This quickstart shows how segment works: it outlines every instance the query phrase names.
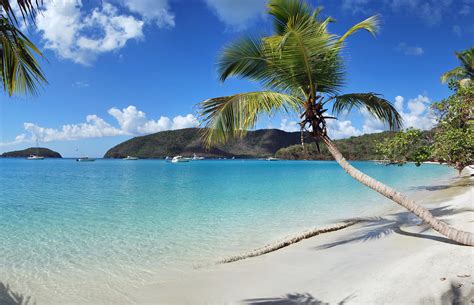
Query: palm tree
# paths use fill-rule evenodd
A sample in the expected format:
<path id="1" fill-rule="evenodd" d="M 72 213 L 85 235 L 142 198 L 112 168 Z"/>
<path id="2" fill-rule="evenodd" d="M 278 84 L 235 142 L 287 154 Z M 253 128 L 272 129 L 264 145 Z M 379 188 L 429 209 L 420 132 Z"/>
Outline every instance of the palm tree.
<path id="1" fill-rule="evenodd" d="M 263 113 L 271 115 L 278 111 L 295 112 L 299 114 L 301 131 L 317 141 L 325 144 L 335 159 L 347 173 L 360 182 L 408 209 L 438 232 L 459 243 L 467 245 L 474 245 L 473 233 L 456 230 L 437 219 L 426 209 L 404 195 L 354 168 L 341 154 L 328 135 L 327 130 L 327 120 L 336 118 L 326 114 L 328 105 L 332 104 L 333 115 L 356 108 L 366 109 L 370 113 L 387 124 L 392 130 L 401 127 L 402 121 L 400 115 L 390 102 L 375 93 L 362 93 L 340 94 L 340 89 L 343 84 L 344 71 L 341 53 L 346 38 L 361 30 L 365 30 L 373 34 L 377 32 L 379 19 L 375 15 L 353 26 L 341 37 L 328 32 L 328 26 L 332 18 L 319 19 L 320 9 L 314 10 L 302 0 L 271 0 L 268 5 L 268 12 L 273 18 L 274 34 L 258 39 L 247 37 L 237 41 L 225 48 L 218 63 L 218 71 L 222 82 L 232 76 L 258 81 L 264 90 L 208 99 L 199 104 L 201 123 L 203 127 L 203 140 L 209 146 L 225 142 L 232 137 L 245 135 L 248 129 L 254 128 L 258 118 Z"/>
<path id="2" fill-rule="evenodd" d="M 18 21 L 8 0 L 0 0 L 0 74 L 1 76 L 0 80 L 4 90 L 11 96 L 16 93 L 23 94 L 36 94 L 39 86 L 44 83 L 48 83 L 34 55 L 44 57 L 40 51 L 18 28 Z M 39 2 L 33 2 L 30 0 L 17 0 L 18 6 L 25 22 L 28 18 L 34 22 L 34 17 L 36 13 L 36 8 Z"/>
<path id="3" fill-rule="evenodd" d="M 460 62 L 460 66 L 453 69 L 444 73 L 441 77 L 441 81 L 444 83 L 454 80 L 455 81 L 461 81 L 465 79 L 473 81 L 474 79 L 474 46 L 469 49 L 461 52 L 454 52 Z"/>

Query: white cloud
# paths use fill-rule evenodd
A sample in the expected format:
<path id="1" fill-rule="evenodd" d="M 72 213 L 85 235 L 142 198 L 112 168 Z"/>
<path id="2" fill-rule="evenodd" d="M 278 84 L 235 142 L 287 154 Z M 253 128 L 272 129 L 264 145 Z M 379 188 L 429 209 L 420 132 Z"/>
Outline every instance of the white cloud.
<path id="1" fill-rule="evenodd" d="M 42 142 L 63 141 L 68 141 L 86 138 L 98 138 L 125 135 L 132 136 L 149 134 L 165 130 L 170 130 L 194 127 L 198 126 L 198 121 L 194 115 L 188 114 L 184 116 L 179 115 L 171 119 L 162 115 L 159 120 L 148 120 L 145 113 L 139 110 L 134 106 L 129 106 L 121 110 L 114 108 L 109 109 L 108 113 L 119 123 L 117 128 L 96 115 L 87 115 L 85 123 L 71 124 L 67 124 L 58 129 L 54 128 L 43 127 L 33 123 L 24 123 L 24 129 L 31 135 L 21 134 L 13 141 L 0 143 L 0 146 L 8 146 L 28 142 L 32 142 L 37 139 Z"/>
<path id="2" fill-rule="evenodd" d="M 452 0 L 383 0 L 342 0 L 341 8 L 346 11 L 355 14 L 374 14 L 375 12 L 379 12 L 383 9 L 388 9 L 397 13 L 410 14 L 415 15 L 420 17 L 424 23 L 430 26 L 436 25 L 440 23 L 442 19 L 449 15 L 450 9 L 455 6 L 451 4 L 456 2 Z M 469 0 L 464 0 L 465 4 L 458 13 L 465 14 L 470 12 L 470 8 L 468 4 Z"/>
<path id="3" fill-rule="evenodd" d="M 360 111 L 364 119 L 362 128 L 362 132 L 363 134 L 370 133 L 374 133 L 383 132 L 381 131 L 387 130 L 387 128 L 382 121 L 381 121 L 372 115 L 367 109 L 363 108 Z"/>
<path id="4" fill-rule="evenodd" d="M 85 88 L 90 87 L 90 84 L 88 82 L 84 81 L 77 81 L 72 84 L 72 86 L 76 88 Z"/>
<path id="5" fill-rule="evenodd" d="M 367 4 L 371 1 L 369 0 L 342 0 L 342 9 L 346 11 L 349 11 L 355 14 L 359 13 L 364 14 L 368 13 L 368 9 Z"/>
<path id="6" fill-rule="evenodd" d="M 167 0 L 123 0 L 124 5 L 132 12 L 140 14 L 146 22 L 154 22 L 159 27 L 175 27 L 175 16 L 171 11 Z"/>
<path id="7" fill-rule="evenodd" d="M 335 139 L 339 139 L 344 138 L 361 135 L 362 133 L 358 129 L 353 126 L 351 121 L 349 120 L 339 121 L 341 120 L 328 120 L 327 123 L 328 134 L 330 138 Z"/>
<path id="8" fill-rule="evenodd" d="M 430 108 L 431 100 L 427 96 L 419 95 L 415 98 L 409 99 L 409 100 L 405 108 L 404 99 L 402 96 L 396 96 L 396 106 L 403 119 L 404 123 L 404 128 L 409 128 L 411 127 L 419 129 L 427 130 L 432 128 L 436 125 L 436 120 L 434 114 Z M 397 102 L 400 106 L 401 105 L 399 109 L 397 106 Z"/>
<path id="9" fill-rule="evenodd" d="M 396 48 L 397 51 L 401 52 L 406 55 L 413 55 L 418 56 L 423 54 L 424 52 L 423 48 L 422 47 L 414 46 L 410 46 L 403 42 L 401 42 Z"/>
<path id="10" fill-rule="evenodd" d="M 287 118 L 283 118 L 280 123 L 280 129 L 289 132 L 300 131 L 300 127 L 297 122 L 293 121 L 289 121 Z"/>
<path id="11" fill-rule="evenodd" d="M 8 142 L 0 142 L 0 147 L 7 146 L 12 146 L 18 144 L 24 143 L 32 140 L 28 139 L 26 134 L 23 133 L 15 137 L 15 140 Z"/>
<path id="12" fill-rule="evenodd" d="M 89 65 L 96 59 L 99 54 L 113 51 L 124 47 L 128 40 L 133 39 L 140 39 L 143 35 L 142 30 L 143 22 L 130 15 L 121 15 L 116 7 L 105 1 L 101 7 L 94 8 L 90 13 L 81 12 L 82 2 L 78 0 L 76 1 L 49 1 L 45 2 L 44 10 L 36 17 L 37 29 L 41 33 L 45 48 L 53 50 L 61 58 L 68 59 L 80 64 Z"/>
<path id="13" fill-rule="evenodd" d="M 102 2 L 97 6 L 89 10 L 83 5 L 81 0 L 46 0 L 41 13 L 36 16 L 37 29 L 41 35 L 45 48 L 52 50 L 61 58 L 85 65 L 91 65 L 100 54 L 116 51 L 122 48 L 131 40 L 139 40 L 143 38 L 143 28 L 145 23 L 153 23 L 160 27 L 174 27 L 174 16 L 169 10 L 168 2 L 164 0 L 122 0 L 118 4 L 123 5 L 120 8 L 108 2 Z M 123 11 L 127 8 L 129 13 Z"/>
<path id="14" fill-rule="evenodd" d="M 197 118 L 193 116 L 195 115 L 189 114 L 185 116 L 183 116 L 179 115 L 173 118 L 171 129 L 182 129 L 186 128 L 195 127 L 199 124 Z"/>
<path id="15" fill-rule="evenodd" d="M 327 127 L 329 136 L 334 139 L 346 138 L 348 137 L 360 135 L 362 133 L 358 129 L 353 126 L 351 121 L 347 120 L 339 121 L 341 120 L 335 120 L 329 119 L 331 120 L 327 120 Z M 300 127 L 296 121 L 291 121 L 286 118 L 283 118 L 280 123 L 280 129 L 285 131 L 290 132 L 300 131 Z"/>
<path id="16" fill-rule="evenodd" d="M 471 13 L 471 9 L 470 5 L 466 4 L 464 4 L 459 12 L 460 15 L 465 16 L 469 15 Z"/>
<path id="17" fill-rule="evenodd" d="M 219 20 L 233 28 L 239 30 L 246 28 L 252 21 L 260 16 L 264 13 L 267 0 L 241 0 L 237 1 L 233 0 L 204 0 L 206 3 L 217 16 Z"/>

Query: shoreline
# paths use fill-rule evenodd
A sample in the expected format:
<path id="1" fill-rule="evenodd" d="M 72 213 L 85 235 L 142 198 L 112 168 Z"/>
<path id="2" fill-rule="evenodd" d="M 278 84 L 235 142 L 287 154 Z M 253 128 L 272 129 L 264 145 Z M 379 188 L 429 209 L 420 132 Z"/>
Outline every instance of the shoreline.
<path id="1" fill-rule="evenodd" d="M 454 245 L 441 235 L 421 224 L 419 220 L 401 207 L 394 206 L 378 216 L 368 216 L 362 221 L 344 229 L 320 235 L 316 238 L 302 239 L 277 251 L 241 260 L 239 254 L 233 258 L 240 258 L 231 264 L 219 264 L 200 269 L 172 280 L 146 285 L 140 294 L 139 303 L 192 304 L 299 304 L 304 301 L 337 303 L 343 301 L 349 304 L 417 303 L 438 304 L 440 299 L 459 297 L 469 301 L 474 300 L 474 269 L 472 249 L 466 246 Z M 452 179 L 440 181 L 440 185 L 416 193 L 423 197 L 422 204 L 430 209 L 434 214 L 457 228 L 473 232 L 472 215 L 473 210 L 472 199 L 472 178 L 464 172 L 463 178 L 448 185 L 442 184 Z M 424 287 L 423 294 L 415 287 Z M 344 291 L 351 292 L 344 296 Z"/>
<path id="2" fill-rule="evenodd" d="M 395 203 L 389 207 L 381 208 L 376 212 L 372 213 L 368 213 L 360 217 L 348 218 L 337 221 L 331 222 L 324 226 L 320 226 L 313 228 L 309 228 L 303 231 L 287 234 L 285 237 L 269 242 L 263 246 L 246 251 L 240 254 L 231 255 L 215 260 L 214 264 L 225 264 L 263 255 L 282 249 L 309 238 L 312 238 L 318 235 L 328 233 L 345 229 L 358 223 L 364 221 L 364 218 L 375 217 L 382 217 L 385 215 L 399 211 L 407 210 Z M 418 190 L 409 192 L 409 196 L 422 205 L 426 195 L 425 190 Z M 449 176 L 432 183 L 434 185 L 438 183 L 446 183 L 454 188 L 459 181 L 452 182 L 453 176 Z M 474 170 L 469 167 L 466 167 L 467 175 L 465 173 L 464 177 L 467 177 L 474 173 Z M 444 165 L 442 162 L 422 162 L 428 164 Z M 199 265 L 195 268 L 198 268 L 212 264 L 212 263 L 203 265 Z M 430 186 L 427 187 L 429 190 Z"/>

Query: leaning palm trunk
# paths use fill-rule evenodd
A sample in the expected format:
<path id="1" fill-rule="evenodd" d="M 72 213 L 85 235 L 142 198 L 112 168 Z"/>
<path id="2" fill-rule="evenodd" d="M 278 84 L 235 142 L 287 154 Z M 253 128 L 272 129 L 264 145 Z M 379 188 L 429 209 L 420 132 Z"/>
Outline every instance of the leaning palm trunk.
<path id="1" fill-rule="evenodd" d="M 450 239 L 464 245 L 474 246 L 474 234 L 469 232 L 462 231 L 451 227 L 446 223 L 435 218 L 430 212 L 430 211 L 418 204 L 414 201 L 401 193 L 365 174 L 354 167 L 346 160 L 334 144 L 327 136 L 322 137 L 322 139 L 327 146 L 329 151 L 342 168 L 352 177 L 358 181 L 409 210 L 422 220 L 428 224 L 436 231 Z"/>

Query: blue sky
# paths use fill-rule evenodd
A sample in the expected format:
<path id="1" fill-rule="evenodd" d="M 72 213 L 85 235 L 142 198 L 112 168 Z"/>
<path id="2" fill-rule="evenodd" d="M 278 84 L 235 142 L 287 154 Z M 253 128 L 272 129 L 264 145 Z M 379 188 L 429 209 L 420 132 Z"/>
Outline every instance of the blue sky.
<path id="1" fill-rule="evenodd" d="M 252 0 L 130 0 L 89 1 L 57 0 L 53 2 L 45 1 L 44 11 L 36 20 L 37 27 L 26 31 L 43 50 L 47 60 L 41 62 L 49 82 L 37 97 L 11 98 L 0 92 L 0 152 L 34 146 L 34 139 L 39 138 L 40 145 L 55 149 L 65 156 L 87 155 L 102 156 L 108 148 L 132 137 L 164 130 L 195 126 L 197 122 L 195 104 L 207 98 L 258 89 L 258 84 L 240 80 L 230 80 L 223 84 L 218 82 L 215 70 L 215 60 L 224 45 L 245 34 L 267 34 L 271 32 L 271 21 L 265 14 L 265 1 Z M 345 55 L 347 66 L 347 85 L 344 92 L 372 91 L 382 94 L 396 105 L 405 119 L 406 125 L 426 129 L 432 127 L 433 120 L 429 112 L 429 104 L 450 95 L 449 89 L 438 81 L 441 73 L 456 66 L 457 62 L 453 53 L 474 45 L 474 0 L 352 0 L 326 1 L 309 1 L 315 6 L 324 5 L 323 15 L 330 15 L 338 21 L 330 26 L 333 32 L 342 33 L 352 25 L 374 14 L 381 14 L 383 27 L 376 38 L 362 32 L 349 38 Z M 333 138 L 338 138 L 383 130 L 384 126 L 364 113 L 355 112 L 331 124 Z M 295 130 L 295 117 L 277 116 L 271 119 L 262 118 L 257 126 Z"/>

